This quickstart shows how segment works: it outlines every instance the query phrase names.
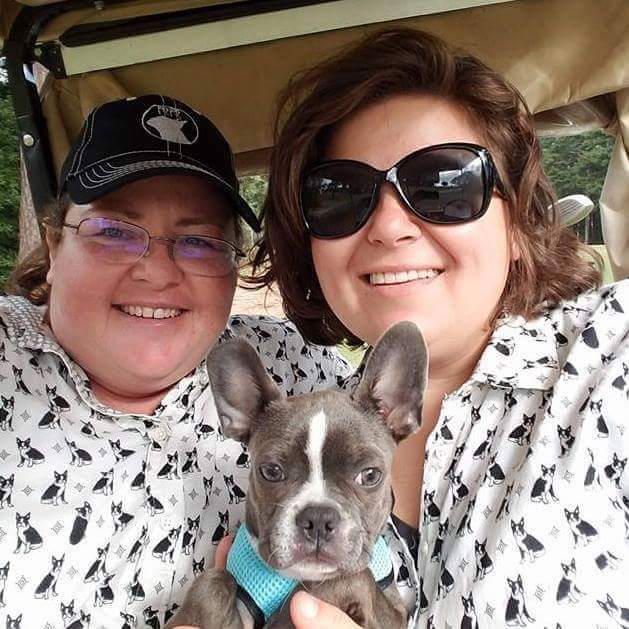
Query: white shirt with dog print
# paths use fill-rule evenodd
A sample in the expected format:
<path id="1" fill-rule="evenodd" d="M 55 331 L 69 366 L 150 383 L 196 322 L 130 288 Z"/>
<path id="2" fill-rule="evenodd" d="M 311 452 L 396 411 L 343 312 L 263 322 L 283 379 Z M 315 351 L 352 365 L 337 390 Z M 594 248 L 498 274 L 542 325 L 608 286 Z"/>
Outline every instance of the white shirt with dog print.
<path id="1" fill-rule="evenodd" d="M 398 561 L 397 584 L 413 611 L 408 627 L 477 629 L 487 627 L 606 628 L 629 627 L 629 472 L 626 468 L 629 449 L 629 281 L 624 281 L 566 302 L 529 321 L 519 317 L 507 318 L 497 327 L 470 380 L 444 399 L 439 419 L 427 443 L 419 534 L 408 544 L 400 542 L 398 532 L 390 531 L 392 553 Z M 358 376 L 352 376 L 346 386 L 354 386 Z"/>
<path id="2" fill-rule="evenodd" d="M 420 527 L 416 545 L 391 525 L 387 533 L 396 569 L 396 583 L 410 611 L 409 627 L 478 629 L 484 627 L 629 627 L 629 481 L 626 476 L 629 405 L 629 282 L 622 282 L 565 302 L 529 322 L 515 316 L 500 322 L 469 381 L 444 400 L 438 424 L 428 439 Z M 92 397 L 84 374 L 41 328 L 41 310 L 17 298 L 1 299 L 0 388 L 0 605 L 8 627 L 68 628 L 159 627 L 198 572 L 211 565 L 216 542 L 242 517 L 248 471 L 247 453 L 239 443 L 222 439 L 203 368 L 179 382 L 152 416 L 123 416 L 103 407 Z M 348 372 L 345 364 L 331 350 L 307 346 L 291 326 L 264 318 L 234 317 L 225 336 L 240 334 L 255 344 L 277 383 L 294 394 L 335 383 L 335 374 Z M 350 390 L 357 382 L 359 372 L 341 384 Z"/>
<path id="3" fill-rule="evenodd" d="M 216 544 L 244 515 L 244 501 L 249 465 L 247 452 L 240 443 L 222 438 L 204 363 L 170 390 L 152 415 L 127 415 L 105 407 L 93 397 L 85 372 L 59 347 L 42 320 L 43 310 L 18 297 L 1 297 L 0 302 L 0 556 L 0 625 L 13 629 L 127 629 L 133 627 L 162 628 L 195 576 L 212 565 Z M 307 345 L 292 324 L 267 317 L 233 316 L 223 338 L 242 336 L 255 346 L 276 384 L 290 394 L 335 385 L 337 376 L 347 376 L 350 367 L 333 349 Z"/>

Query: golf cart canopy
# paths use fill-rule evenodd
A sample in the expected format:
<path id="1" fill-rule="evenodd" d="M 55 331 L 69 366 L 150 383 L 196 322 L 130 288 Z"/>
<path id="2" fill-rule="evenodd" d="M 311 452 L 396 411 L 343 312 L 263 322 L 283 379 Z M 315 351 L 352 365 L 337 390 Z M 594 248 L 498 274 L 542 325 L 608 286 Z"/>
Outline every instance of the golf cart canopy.
<path id="1" fill-rule="evenodd" d="M 207 114 L 222 130 L 233 145 L 240 173 L 263 172 L 272 144 L 272 123 L 276 95 L 294 72 L 309 66 L 369 32 L 399 24 L 432 31 L 452 43 L 472 51 L 502 73 L 521 90 L 535 115 L 540 135 L 565 135 L 602 127 L 617 138 L 600 202 L 604 233 L 615 277 L 629 277 L 629 4 L 624 0 L 367 0 L 64 0 L 0 0 L 0 27 L 11 91 L 16 109 L 28 175 L 37 211 L 55 194 L 56 175 L 72 140 L 76 137 L 87 114 L 94 106 L 112 99 L 146 93 L 162 93 L 179 98 Z M 37 94 L 31 71 L 40 64 L 50 71 Z"/>

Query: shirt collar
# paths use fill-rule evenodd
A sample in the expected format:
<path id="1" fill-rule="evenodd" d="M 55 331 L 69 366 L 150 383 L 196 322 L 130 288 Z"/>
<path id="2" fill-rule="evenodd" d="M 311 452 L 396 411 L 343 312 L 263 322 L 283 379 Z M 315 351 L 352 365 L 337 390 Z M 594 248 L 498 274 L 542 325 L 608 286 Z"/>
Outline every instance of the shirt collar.
<path id="1" fill-rule="evenodd" d="M 499 388 L 516 389 L 548 390 L 552 388 L 561 372 L 558 358 L 556 334 L 550 312 L 548 311 L 539 316 L 529 320 L 521 316 L 506 316 L 499 322 L 470 379 L 478 383 L 486 383 Z"/>
<path id="2" fill-rule="evenodd" d="M 107 415 L 117 417 L 145 417 L 115 410 L 104 405 L 93 396 L 87 374 L 65 351 L 57 341 L 45 320 L 46 306 L 36 306 L 25 298 L 18 296 L 4 296 L 0 308 L 1 320 L 4 324 L 8 339 L 19 348 L 54 353 L 62 360 L 78 392 L 93 409 Z M 172 404 L 187 390 L 189 394 L 194 387 L 197 394 L 207 386 L 209 379 L 207 373 L 205 358 L 189 375 L 183 378 L 169 391 L 150 417 L 155 418 L 160 417 L 167 411 L 172 414 Z M 185 416 L 186 409 L 177 409 L 177 415 Z"/>
<path id="3" fill-rule="evenodd" d="M 6 333 L 10 341 L 19 347 L 25 349 L 47 351 L 51 351 L 61 356 L 69 359 L 54 337 L 45 320 L 46 306 L 38 306 L 33 304 L 25 298 L 17 296 L 7 296 L 2 298 L 3 306 L 1 312 L 6 328 Z"/>
<path id="4" fill-rule="evenodd" d="M 551 390 L 561 372 L 558 357 L 556 336 L 559 332 L 555 329 L 550 309 L 537 317 L 529 320 L 521 316 L 504 316 L 492 334 L 489 342 L 467 383 L 488 384 L 498 388 L 511 389 Z M 345 379 L 340 385 L 347 390 L 354 390 L 362 376 L 371 349 L 369 347 L 356 371 Z"/>

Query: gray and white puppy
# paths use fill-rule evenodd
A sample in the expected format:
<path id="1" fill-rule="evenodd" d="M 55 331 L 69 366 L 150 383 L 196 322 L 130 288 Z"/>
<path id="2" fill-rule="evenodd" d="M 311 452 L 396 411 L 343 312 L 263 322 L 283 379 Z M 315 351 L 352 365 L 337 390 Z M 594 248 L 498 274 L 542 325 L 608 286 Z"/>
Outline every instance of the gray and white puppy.
<path id="1" fill-rule="evenodd" d="M 260 556 L 276 571 L 303 582 L 309 592 L 340 607 L 364 627 L 406 627 L 406 613 L 394 584 L 381 591 L 368 567 L 374 542 L 383 530 L 392 507 L 391 466 L 396 444 L 419 428 L 427 371 L 427 355 L 424 340 L 414 323 L 402 322 L 387 330 L 374 349 L 354 394 L 326 390 L 286 399 L 267 374 L 254 349 L 240 338 L 214 348 L 208 359 L 210 382 L 225 435 L 247 443 L 251 459 L 251 472 L 246 508 L 246 527 L 255 538 Z M 236 582 L 226 570 L 209 570 L 199 576 L 168 626 L 193 625 L 206 629 L 251 627 L 251 617 L 236 599 Z M 287 604 L 269 620 L 265 627 L 292 627 Z"/>

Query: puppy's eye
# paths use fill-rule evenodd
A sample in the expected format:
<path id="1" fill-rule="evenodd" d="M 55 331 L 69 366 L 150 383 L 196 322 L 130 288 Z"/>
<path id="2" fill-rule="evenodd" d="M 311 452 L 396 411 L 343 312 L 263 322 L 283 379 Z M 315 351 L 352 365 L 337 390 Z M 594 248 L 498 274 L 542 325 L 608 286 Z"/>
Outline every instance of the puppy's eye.
<path id="1" fill-rule="evenodd" d="M 286 476 L 282 468 L 278 464 L 271 463 L 267 464 L 263 464 L 259 466 L 259 470 L 260 474 L 266 481 L 271 482 L 279 482 L 286 479 Z"/>
<path id="2" fill-rule="evenodd" d="M 363 469 L 355 478 L 355 482 L 360 485 L 370 487 L 374 486 L 378 484 L 382 478 L 382 472 L 379 468 L 373 467 Z"/>

